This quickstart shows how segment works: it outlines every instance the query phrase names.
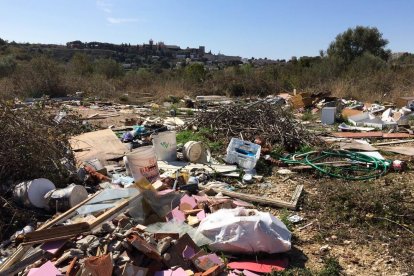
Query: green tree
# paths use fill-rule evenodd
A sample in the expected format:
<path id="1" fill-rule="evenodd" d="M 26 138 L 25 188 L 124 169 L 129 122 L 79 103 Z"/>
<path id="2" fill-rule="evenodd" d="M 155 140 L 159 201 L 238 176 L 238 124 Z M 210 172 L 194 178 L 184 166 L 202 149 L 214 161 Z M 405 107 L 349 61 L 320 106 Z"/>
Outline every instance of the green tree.
<path id="1" fill-rule="evenodd" d="M 89 75 L 93 73 L 93 65 L 91 57 L 83 53 L 76 53 L 72 58 L 70 62 L 70 65 L 75 74 L 83 76 L 85 76 Z"/>
<path id="2" fill-rule="evenodd" d="M 107 78 L 114 78 L 122 76 L 124 73 L 124 71 L 121 65 L 114 60 L 112 59 L 100 59 L 95 62 L 95 72 L 103 75 Z"/>
<path id="3" fill-rule="evenodd" d="M 1 57 L 0 58 L 0 78 L 8 76 L 14 72 L 16 67 L 16 63 L 15 58 L 11 55 L 7 55 L 9 56 Z"/>
<path id="4" fill-rule="evenodd" d="M 390 55 L 390 50 L 385 49 L 385 47 L 388 43 L 388 40 L 384 39 L 378 29 L 374 27 L 370 28 L 370 27 L 357 26 L 354 29 L 350 28 L 336 37 L 335 41 L 332 42 L 327 50 L 328 57 L 336 56 L 342 59 L 344 62 L 349 63 L 353 61 L 356 58 L 363 55 L 364 53 L 368 52 L 374 56 L 378 57 L 386 61 Z"/>
<path id="5" fill-rule="evenodd" d="M 65 89 L 62 84 L 62 69 L 56 61 L 44 56 L 39 56 L 31 60 L 29 64 L 20 66 L 17 69 L 14 79 L 15 84 L 23 95 L 34 97 L 40 97 L 44 95 L 48 95 L 52 97 L 61 96 L 65 95 L 66 93 Z"/>
<path id="6" fill-rule="evenodd" d="M 1 38 L 0 39 L 0 46 L 6 45 L 7 43 L 7 41 Z"/>
<path id="7" fill-rule="evenodd" d="M 206 72 L 206 71 L 203 64 L 198 63 L 194 63 L 185 67 L 184 72 L 186 78 L 191 81 L 198 82 L 202 82 L 205 80 Z"/>

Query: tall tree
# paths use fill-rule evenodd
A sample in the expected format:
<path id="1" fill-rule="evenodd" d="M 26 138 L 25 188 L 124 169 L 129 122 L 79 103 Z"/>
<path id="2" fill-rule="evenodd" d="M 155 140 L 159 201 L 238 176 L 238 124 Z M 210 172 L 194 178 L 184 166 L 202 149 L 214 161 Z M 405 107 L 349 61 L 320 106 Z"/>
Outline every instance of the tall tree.
<path id="1" fill-rule="evenodd" d="M 370 27 L 358 26 L 354 28 L 355 29 L 350 28 L 336 37 L 335 41 L 332 42 L 327 50 L 327 53 L 329 57 L 335 56 L 340 58 L 347 63 L 349 63 L 358 57 L 363 55 L 365 53 L 369 53 L 384 60 L 387 60 L 390 54 L 390 50 L 385 49 L 385 47 L 388 43 L 388 40 L 383 38 L 382 35 L 376 27 Z"/>

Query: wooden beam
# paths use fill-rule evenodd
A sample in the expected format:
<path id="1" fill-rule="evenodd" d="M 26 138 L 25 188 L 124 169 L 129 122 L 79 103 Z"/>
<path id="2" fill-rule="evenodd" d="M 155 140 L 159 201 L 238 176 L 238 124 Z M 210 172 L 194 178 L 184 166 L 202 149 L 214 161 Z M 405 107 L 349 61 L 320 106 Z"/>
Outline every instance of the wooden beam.
<path id="1" fill-rule="evenodd" d="M 41 225 L 38 230 L 45 229 L 50 227 L 65 220 L 73 215 L 77 209 L 85 204 L 101 193 L 102 192 L 98 192 L 83 201 L 78 204 L 62 214 L 51 220 Z M 30 245 L 19 245 L 15 251 L 13 253 L 5 262 L 0 265 L 0 272 L 2 272 L 6 269 L 8 268 L 21 259 L 26 252 L 32 248 Z"/>
<path id="2" fill-rule="evenodd" d="M 259 203 L 266 205 L 294 210 L 298 207 L 296 205 L 298 199 L 300 195 L 295 195 L 296 191 L 295 190 L 294 197 L 296 200 L 296 202 L 287 202 L 279 200 L 267 198 L 265 197 L 247 194 L 236 192 L 234 192 L 223 189 L 213 188 L 215 189 L 210 189 L 217 193 L 221 193 L 224 195 L 234 198 L 242 199 L 243 200 L 252 202 Z M 300 189 L 300 193 L 302 191 L 303 187 Z"/>

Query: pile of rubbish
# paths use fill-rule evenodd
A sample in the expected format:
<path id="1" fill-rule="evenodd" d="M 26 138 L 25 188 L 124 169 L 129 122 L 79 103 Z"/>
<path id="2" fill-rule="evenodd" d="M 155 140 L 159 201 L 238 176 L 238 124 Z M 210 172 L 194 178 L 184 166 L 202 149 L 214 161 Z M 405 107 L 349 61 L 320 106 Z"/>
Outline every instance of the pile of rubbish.
<path id="1" fill-rule="evenodd" d="M 406 161 L 385 159 L 379 152 L 393 152 L 414 156 L 408 147 L 393 147 L 388 145 L 410 142 L 412 127 L 406 125 L 407 132 L 384 133 L 365 130 L 367 125 L 353 127 L 339 132 L 326 131 L 317 135 L 306 128 L 312 125 L 303 123 L 298 115 L 306 110 L 321 111 L 321 124 L 338 123 L 338 111 L 363 109 L 366 105 L 327 96 L 325 92 L 313 97 L 304 93 L 296 95 L 281 95 L 238 102 L 222 97 L 212 96 L 198 97 L 195 103 L 186 98 L 185 109 L 196 113 L 192 116 L 179 116 L 165 105 L 168 116 L 151 116 L 150 109 L 161 109 L 160 105 L 152 105 L 142 110 L 138 107 L 110 107 L 103 103 L 80 108 L 96 113 L 80 119 L 63 110 L 45 115 L 44 111 L 24 107 L 13 109 L 4 105 L 1 119 L 10 124 L 1 124 L 4 143 L 0 152 L 1 161 L 0 180 L 8 180 L 6 192 L 20 210 L 37 210 L 50 219 L 42 223 L 32 222 L 0 243 L 0 275 L 173 275 L 258 275 L 286 269 L 290 263 L 286 253 L 292 248 L 291 233 L 283 222 L 268 212 L 258 211 L 254 204 L 296 210 L 304 185 L 296 185 L 289 201 L 240 192 L 238 188 L 263 181 L 264 177 L 255 170 L 260 159 L 269 167 L 277 166 L 277 174 L 286 175 L 312 170 L 317 175 L 361 181 L 379 177 L 391 171 L 402 171 L 407 169 Z M 204 141 L 188 141 L 184 144 L 177 144 L 177 132 L 190 126 L 210 129 L 215 140 L 228 145 L 224 156 L 213 156 Z M 123 125 L 85 132 L 88 122 L 97 118 L 110 119 L 121 114 L 136 114 L 122 121 Z M 384 121 L 402 110 L 407 117 L 412 101 L 398 111 L 371 106 L 371 113 L 383 112 Z M 375 142 L 379 139 L 404 139 L 390 142 Z M 303 219 L 298 216 L 293 216 L 293 224 Z M 347 114 L 349 123 L 355 118 Z M 4 206 L 12 206 L 8 200 Z M 396 123 L 402 125 L 401 117 Z M 276 148 L 279 156 L 273 155 Z M 65 172 L 65 177 L 56 177 Z"/>
<path id="2" fill-rule="evenodd" d="M 280 105 L 280 101 L 265 101 L 261 100 L 247 104 L 233 104 L 219 107 L 212 112 L 207 111 L 198 113 L 194 121 L 195 125 L 200 128 L 208 128 L 214 131 L 214 134 L 217 139 L 223 139 L 228 143 L 232 137 L 242 137 L 243 140 L 253 141 L 258 137 L 262 138 L 263 143 L 282 148 L 288 151 L 294 151 L 298 149 L 302 146 L 313 146 L 322 143 L 317 137 L 309 132 L 296 120 L 291 111 L 287 110 L 284 106 Z"/>

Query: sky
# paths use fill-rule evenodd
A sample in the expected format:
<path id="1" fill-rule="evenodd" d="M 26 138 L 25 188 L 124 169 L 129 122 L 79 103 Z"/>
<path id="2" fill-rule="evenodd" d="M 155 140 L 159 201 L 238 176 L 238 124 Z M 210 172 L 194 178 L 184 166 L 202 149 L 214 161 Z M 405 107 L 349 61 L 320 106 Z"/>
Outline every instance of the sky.
<path id="1" fill-rule="evenodd" d="M 50 0 L 0 0 L 0 38 L 10 41 L 22 42 L 62 44 L 74 40 L 137 44 L 148 43 L 149 39 L 171 45 L 177 45 L 183 48 L 205 46 L 207 51 L 250 58 L 289 59 L 293 56 L 317 56 L 321 49 L 325 50 L 338 34 L 358 25 L 376 27 L 383 33 L 383 37 L 389 40 L 388 48 L 395 52 L 414 52 L 414 0 L 229 0 Z"/>

